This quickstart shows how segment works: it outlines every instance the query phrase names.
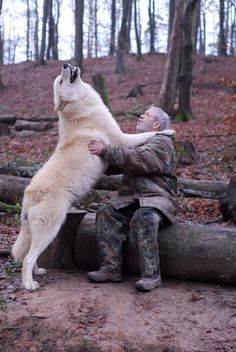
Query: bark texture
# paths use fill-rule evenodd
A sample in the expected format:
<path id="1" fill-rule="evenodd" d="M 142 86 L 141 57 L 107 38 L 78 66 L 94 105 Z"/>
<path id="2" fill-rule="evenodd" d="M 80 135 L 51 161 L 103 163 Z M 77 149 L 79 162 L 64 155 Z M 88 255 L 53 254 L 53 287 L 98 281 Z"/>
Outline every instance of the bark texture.
<path id="1" fill-rule="evenodd" d="M 171 35 L 165 68 L 164 72 L 164 76 L 160 91 L 159 100 L 159 105 L 167 114 L 171 116 L 173 112 L 173 108 L 175 101 L 176 94 L 177 88 L 180 65 L 181 52 L 182 42 L 182 31 L 181 24 L 183 12 L 184 4 L 184 0 L 177 0 L 175 10 L 174 20 Z"/>

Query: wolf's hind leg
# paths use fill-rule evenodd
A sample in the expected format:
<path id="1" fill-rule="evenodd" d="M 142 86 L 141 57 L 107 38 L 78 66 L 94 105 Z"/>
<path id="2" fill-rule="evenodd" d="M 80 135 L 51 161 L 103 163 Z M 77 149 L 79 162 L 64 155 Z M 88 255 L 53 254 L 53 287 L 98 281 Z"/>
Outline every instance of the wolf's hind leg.
<path id="1" fill-rule="evenodd" d="M 44 217 L 39 215 L 42 214 L 40 207 L 36 207 L 29 216 L 31 234 L 32 236 L 31 241 L 31 245 L 28 253 L 24 259 L 23 263 L 22 274 L 22 278 L 23 284 L 26 289 L 33 290 L 37 289 L 39 286 L 38 282 L 33 280 L 33 272 L 39 275 L 45 273 L 45 269 L 37 267 L 37 260 L 40 255 L 48 246 L 53 240 L 56 236 L 61 227 L 66 215 L 66 208 L 62 207 L 59 209 L 55 207 L 53 213 L 48 210 L 44 208 L 43 214 L 47 214 Z"/>
<path id="2" fill-rule="evenodd" d="M 38 275 L 45 275 L 47 273 L 46 269 L 42 268 L 39 268 L 37 264 L 37 262 L 36 262 L 33 268 L 33 274 Z"/>
<path id="3" fill-rule="evenodd" d="M 44 251 L 56 236 L 59 229 L 57 225 L 56 225 L 53 230 L 50 226 L 50 229 L 44 229 L 44 234 L 39 237 L 33 235 L 32 238 L 32 242 L 28 253 L 23 262 L 22 274 L 22 278 L 23 284 L 26 289 L 33 290 L 37 289 L 39 286 L 38 282 L 33 280 L 33 270 L 38 268 L 36 262 L 41 253 Z M 43 273 L 42 268 L 36 273 L 39 274 L 39 272 Z"/>

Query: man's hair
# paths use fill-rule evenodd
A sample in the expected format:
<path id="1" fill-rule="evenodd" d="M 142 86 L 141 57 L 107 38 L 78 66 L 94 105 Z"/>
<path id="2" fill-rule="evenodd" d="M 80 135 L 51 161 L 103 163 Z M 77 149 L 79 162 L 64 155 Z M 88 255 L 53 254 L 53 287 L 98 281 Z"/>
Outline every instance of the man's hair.
<path id="1" fill-rule="evenodd" d="M 169 116 L 160 108 L 156 107 L 153 105 L 152 104 L 150 108 L 155 112 L 155 118 L 160 124 L 160 130 L 165 130 L 169 128 Z"/>

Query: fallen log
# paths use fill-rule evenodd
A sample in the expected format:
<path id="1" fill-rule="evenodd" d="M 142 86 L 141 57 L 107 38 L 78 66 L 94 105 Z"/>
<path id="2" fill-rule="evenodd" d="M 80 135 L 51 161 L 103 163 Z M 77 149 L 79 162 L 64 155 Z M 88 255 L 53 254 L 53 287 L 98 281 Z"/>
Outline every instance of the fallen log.
<path id="1" fill-rule="evenodd" d="M 228 183 L 221 181 L 197 180 L 179 178 L 177 182 L 179 194 L 188 197 L 206 198 L 211 199 L 219 199 L 228 188 Z M 103 176 L 97 184 L 95 188 L 99 190 L 99 189 L 116 190 L 121 186 L 122 175 L 113 175 L 111 176 Z"/>
<path id="2" fill-rule="evenodd" d="M 39 170 L 42 165 L 27 166 L 23 166 L 11 164 L 9 163 L 10 164 L 2 165 L 0 168 L 0 174 L 5 175 L 5 174 L 14 176 L 23 177 L 31 177 Z"/>
<path id="3" fill-rule="evenodd" d="M 178 181 L 178 191 L 180 195 L 187 197 L 205 198 L 212 199 L 220 199 L 228 187 L 228 183 L 220 181 L 197 180 L 185 179 L 180 178 Z M 3 201 L 7 203 L 14 204 L 22 201 L 22 199 L 25 187 L 29 184 L 31 178 L 26 178 L 22 177 L 5 175 L 0 175 L 0 201 Z M 98 190 L 117 190 L 121 183 L 122 175 L 113 175 L 111 176 L 103 176 L 94 188 Z M 17 170 L 26 173 L 30 174 L 34 173 L 34 168 L 32 167 L 20 169 L 14 169 L 17 173 Z M 4 170 L 7 171 L 11 170 L 10 165 L 8 170 L 6 167 Z M 0 167 L 0 174 L 2 169 Z"/>
<path id="4" fill-rule="evenodd" d="M 39 121 L 41 122 L 31 121 L 21 120 L 17 120 L 14 126 L 15 130 L 18 131 L 28 130 L 29 131 L 42 132 L 47 131 L 47 130 L 52 128 L 53 126 L 53 124 L 52 123 L 47 121 L 45 122 Z"/>
<path id="5" fill-rule="evenodd" d="M 15 176 L 1 175 L 0 178 L 0 201 L 4 201 L 6 203 L 12 204 L 21 203 L 23 198 L 24 191 L 26 187 L 29 183 L 30 179 Z"/>
<path id="6" fill-rule="evenodd" d="M 176 224 L 167 227 L 161 230 L 158 235 L 158 240 L 160 253 L 161 269 L 163 277 L 170 277 L 187 280 L 210 282 L 221 284 L 225 284 L 236 285 L 236 228 L 188 223 L 177 222 Z M 95 230 L 95 214 L 87 214 L 81 222 L 77 232 L 75 243 L 75 260 L 78 267 L 88 270 L 98 269 L 97 246 Z M 139 273 L 138 256 L 138 252 L 135 244 L 128 241 L 124 247 L 124 270 L 133 273 Z"/>

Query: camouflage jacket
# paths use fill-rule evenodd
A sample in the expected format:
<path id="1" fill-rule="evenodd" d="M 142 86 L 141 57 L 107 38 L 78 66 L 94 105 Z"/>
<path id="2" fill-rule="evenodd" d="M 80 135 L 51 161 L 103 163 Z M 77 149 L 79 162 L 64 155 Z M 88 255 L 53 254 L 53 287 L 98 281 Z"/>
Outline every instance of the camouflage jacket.
<path id="1" fill-rule="evenodd" d="M 107 144 L 103 149 L 101 157 L 112 166 L 123 170 L 123 175 L 122 184 L 118 192 L 118 196 L 108 201 L 114 208 L 119 209 L 127 206 L 138 200 L 141 207 L 149 206 L 159 209 L 172 224 L 174 222 L 178 204 L 177 199 L 177 187 L 176 166 L 174 146 L 172 140 L 175 136 L 175 132 L 172 130 L 158 132 L 158 133 L 144 144 L 135 148 L 131 147 L 115 147 Z"/>

